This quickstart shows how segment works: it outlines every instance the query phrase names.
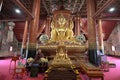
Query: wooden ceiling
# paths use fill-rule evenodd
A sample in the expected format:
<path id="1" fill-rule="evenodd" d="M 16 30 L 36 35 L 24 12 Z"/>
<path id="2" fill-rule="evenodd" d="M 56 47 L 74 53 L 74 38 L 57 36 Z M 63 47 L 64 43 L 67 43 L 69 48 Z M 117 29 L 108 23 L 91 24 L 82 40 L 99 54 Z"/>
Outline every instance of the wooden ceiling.
<path id="1" fill-rule="evenodd" d="M 62 7 L 64 7 L 66 9 L 71 11 L 71 14 L 76 15 L 76 14 L 80 14 L 82 18 L 86 18 L 87 16 L 86 0 L 41 0 L 40 12 L 40 16 L 43 17 L 43 16 L 52 15 L 54 10 L 58 10 Z M 32 13 L 32 9 L 34 0 L 3 0 L 3 4 L 0 14 L 1 18 L 0 19 L 24 19 L 27 17 L 27 13 L 26 15 L 25 11 L 23 11 L 23 8 L 21 9 L 20 4 L 21 2 L 21 6 L 22 5 L 31 13 Z M 95 0 L 96 8 L 96 10 L 100 9 L 100 7 L 104 5 L 107 1 L 108 0 Z M 19 15 L 14 13 L 16 12 L 14 10 L 17 8 L 21 10 L 21 13 L 22 14 L 19 14 L 21 16 L 17 16 Z"/>
<path id="2" fill-rule="evenodd" d="M 58 10 L 62 8 L 66 9 L 71 11 L 71 15 L 75 15 L 78 14 L 82 17 L 80 18 L 87 18 L 87 0 L 41 0 L 40 13 L 40 19 L 43 18 L 48 17 L 46 16 L 51 16 L 53 13 L 53 11 Z M 33 15 L 31 15 L 32 13 L 32 9 L 34 0 L 0 0 L 0 3 L 2 3 L 2 7 L 0 13 L 0 21 L 25 21 L 26 18 Z M 111 20 L 115 20 L 116 21 L 112 23 L 116 23 L 120 18 L 119 18 L 120 16 L 120 0 L 95 0 L 96 7 L 96 11 L 95 18 L 98 19 L 100 18 L 104 20 L 108 20 L 104 22 L 106 22 Z M 108 25 L 112 28 L 106 28 L 107 25 L 103 27 L 103 30 L 107 37 L 104 38 L 104 40 L 108 40 L 106 39 L 110 36 L 109 35 L 114 27 L 114 25 L 112 26 L 108 22 Z M 111 7 L 115 7 L 116 9 L 116 11 L 111 13 L 107 10 Z M 16 7 L 17 8 L 21 10 L 21 13 L 20 14 L 16 14 L 15 11 Z M 85 22 L 84 24 L 86 24 Z M 105 32 L 106 31 L 108 32 Z"/>
<path id="3" fill-rule="evenodd" d="M 86 1 L 88 0 L 41 0 L 40 13 L 40 15 L 41 17 L 45 16 L 43 17 L 50 15 L 52 15 L 54 10 L 58 10 L 62 7 L 68 10 L 70 10 L 72 15 L 81 14 L 79 15 L 83 18 L 86 18 L 87 16 L 87 9 L 86 7 L 87 3 Z M 34 0 L 0 0 L 3 1 L 2 8 L 0 14 L 1 18 L 0 16 L 0 20 L 5 19 L 24 19 L 29 16 L 26 13 L 27 10 L 30 13 L 32 13 L 32 9 Z M 119 13 L 120 15 L 119 11 L 120 13 L 119 7 L 120 9 L 120 0 L 112 0 L 114 2 L 110 4 L 112 5 L 107 6 L 106 9 L 105 9 L 102 11 L 100 16 L 98 17 L 102 17 L 115 16 L 113 17 L 117 16 L 116 17 L 120 16 Z M 96 7 L 96 11 L 97 11 L 108 2 L 111 0 L 96 0 L 95 1 Z M 108 9 L 111 7 L 115 7 L 117 9 L 115 13 L 114 11 L 114 15 L 112 12 L 112 14 L 108 12 Z M 15 9 L 17 9 L 17 8 L 21 10 L 21 14 L 17 14 L 15 13 Z M 19 7 L 22 5 L 24 7 Z"/>

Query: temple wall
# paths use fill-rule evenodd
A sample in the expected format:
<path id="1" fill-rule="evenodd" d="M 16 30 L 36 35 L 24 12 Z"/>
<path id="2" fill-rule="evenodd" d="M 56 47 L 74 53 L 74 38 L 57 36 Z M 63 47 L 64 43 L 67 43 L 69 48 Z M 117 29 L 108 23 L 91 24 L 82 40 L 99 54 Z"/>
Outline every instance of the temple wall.
<path id="1" fill-rule="evenodd" d="M 115 28 L 114 28 L 107 41 L 104 41 L 104 44 L 105 48 L 104 46 L 105 50 L 105 54 L 115 55 L 116 56 L 120 56 L 120 22 L 118 23 L 117 23 Z M 115 50 L 112 49 L 112 45 L 115 49 Z"/>

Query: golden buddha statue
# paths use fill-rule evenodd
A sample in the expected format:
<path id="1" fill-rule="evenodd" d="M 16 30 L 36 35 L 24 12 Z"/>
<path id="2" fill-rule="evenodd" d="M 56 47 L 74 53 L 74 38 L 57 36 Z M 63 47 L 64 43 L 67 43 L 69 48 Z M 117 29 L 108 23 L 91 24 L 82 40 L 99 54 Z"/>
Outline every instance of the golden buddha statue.
<path id="1" fill-rule="evenodd" d="M 51 32 L 51 40 L 54 41 L 67 41 L 73 38 L 73 30 L 72 32 L 73 26 L 73 21 L 71 19 L 69 20 L 66 19 L 63 14 L 60 14 L 58 18 L 59 19 L 53 19 L 52 23 L 51 24 L 52 31 Z M 56 21 L 56 22 L 55 23 L 55 21 Z"/>
<path id="2" fill-rule="evenodd" d="M 53 67 L 58 66 L 60 67 L 61 66 L 67 67 L 71 67 L 73 64 L 69 57 L 68 58 L 66 47 L 65 45 L 59 44 L 57 48 L 56 55 L 53 60 L 51 64 L 51 66 L 55 66 Z"/>

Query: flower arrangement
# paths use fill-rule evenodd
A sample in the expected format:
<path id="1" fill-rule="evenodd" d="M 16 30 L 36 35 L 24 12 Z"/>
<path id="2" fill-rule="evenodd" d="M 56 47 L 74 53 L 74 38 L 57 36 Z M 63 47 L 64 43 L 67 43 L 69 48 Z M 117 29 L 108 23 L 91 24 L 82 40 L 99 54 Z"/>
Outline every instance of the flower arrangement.
<path id="1" fill-rule="evenodd" d="M 75 70 L 75 73 L 78 74 L 79 74 L 78 70 Z"/>
<path id="2" fill-rule="evenodd" d="M 40 58 L 40 60 L 38 61 L 43 62 L 48 62 L 48 59 L 46 58 Z"/>
<path id="3" fill-rule="evenodd" d="M 77 36 L 76 39 L 78 42 L 83 43 L 87 40 L 86 39 L 84 35 L 82 34 L 81 34 Z"/>
<path id="4" fill-rule="evenodd" d="M 39 39 L 42 43 L 46 43 L 49 39 L 50 38 L 46 35 L 45 34 L 41 35 Z"/>
<path id="5" fill-rule="evenodd" d="M 27 59 L 27 62 L 30 63 L 34 61 L 35 60 L 31 57 Z"/>
<path id="6" fill-rule="evenodd" d="M 18 63 L 17 67 L 25 67 L 25 65 L 20 61 L 18 61 Z"/>

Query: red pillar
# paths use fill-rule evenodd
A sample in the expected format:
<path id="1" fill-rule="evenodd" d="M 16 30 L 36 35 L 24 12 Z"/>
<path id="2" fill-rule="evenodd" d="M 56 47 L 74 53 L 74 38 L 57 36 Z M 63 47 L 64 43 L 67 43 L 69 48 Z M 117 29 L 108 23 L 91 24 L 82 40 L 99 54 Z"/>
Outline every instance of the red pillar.
<path id="1" fill-rule="evenodd" d="M 26 49 L 26 45 L 28 34 L 28 29 L 29 21 L 27 20 L 26 19 L 25 24 L 23 36 L 22 43 L 21 52 L 21 56 L 26 52 L 24 52 Z"/>
<path id="2" fill-rule="evenodd" d="M 88 22 L 87 20 L 88 24 L 88 52 L 89 60 L 92 64 L 99 65 L 99 62 L 97 53 L 97 49 L 96 36 L 96 32 L 95 21 L 93 17 L 93 16 L 95 13 L 95 0 L 87 0 L 87 16 Z"/>
<path id="3" fill-rule="evenodd" d="M 40 4 L 41 0 L 34 0 L 33 8 L 32 13 L 34 17 L 34 19 L 32 19 L 30 23 L 29 36 L 29 40 L 28 53 L 28 59 L 30 57 L 34 57 L 36 55 L 36 51 L 37 37 L 39 25 L 40 9 Z"/>
<path id="4" fill-rule="evenodd" d="M 101 51 L 104 55 L 104 50 L 103 37 L 102 25 L 102 21 L 103 20 L 99 19 L 98 28 L 98 35 L 99 47 L 99 51 Z"/>
<path id="5" fill-rule="evenodd" d="M 75 34 L 76 36 L 80 35 L 80 18 L 81 17 L 77 16 L 75 18 Z"/>
<path id="6" fill-rule="evenodd" d="M 30 47 L 35 47 L 37 42 L 37 36 L 39 24 L 39 20 L 40 10 L 40 0 L 34 0 L 33 10 L 32 13 L 34 17 L 34 18 L 31 22 L 29 34 L 31 35 L 29 35 Z"/>
<path id="7" fill-rule="evenodd" d="M 27 36 L 28 31 L 28 27 L 29 23 L 27 19 L 25 22 L 24 33 L 23 34 L 22 47 L 23 49 L 26 48 Z"/>

